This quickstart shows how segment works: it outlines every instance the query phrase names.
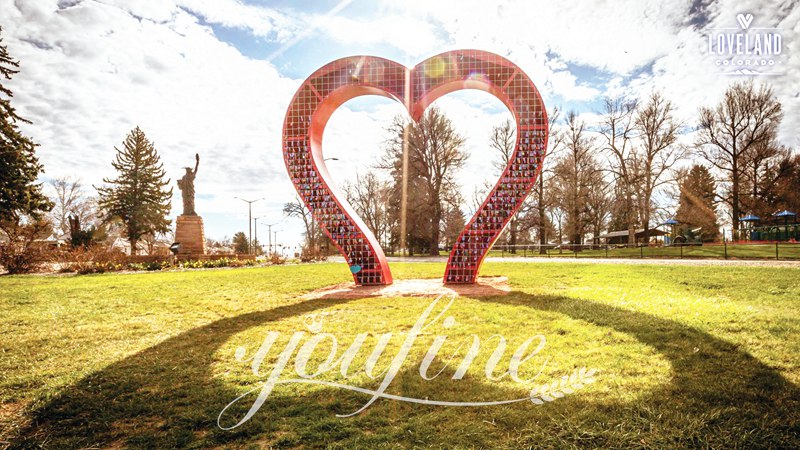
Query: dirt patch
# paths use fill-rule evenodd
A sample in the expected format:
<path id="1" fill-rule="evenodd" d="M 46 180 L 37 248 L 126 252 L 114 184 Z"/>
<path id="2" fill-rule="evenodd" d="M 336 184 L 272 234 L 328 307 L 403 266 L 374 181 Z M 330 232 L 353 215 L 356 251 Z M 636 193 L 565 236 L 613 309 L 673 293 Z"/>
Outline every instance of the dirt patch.
<path id="1" fill-rule="evenodd" d="M 395 280 L 393 284 L 386 286 L 356 286 L 353 281 L 325 287 L 308 293 L 301 297 L 305 299 L 354 299 L 374 297 L 435 297 L 441 295 L 454 294 L 458 296 L 479 297 L 506 295 L 511 291 L 507 277 L 479 277 L 477 284 L 463 285 L 444 285 L 441 279 L 413 279 Z"/>

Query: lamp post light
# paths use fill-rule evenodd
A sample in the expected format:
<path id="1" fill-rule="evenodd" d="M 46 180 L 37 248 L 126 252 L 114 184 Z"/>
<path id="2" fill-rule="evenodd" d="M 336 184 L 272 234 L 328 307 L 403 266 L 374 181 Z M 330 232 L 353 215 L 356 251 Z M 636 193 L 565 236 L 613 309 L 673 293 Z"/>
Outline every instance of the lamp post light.
<path id="1" fill-rule="evenodd" d="M 237 196 L 235 199 L 238 199 L 248 203 L 248 223 L 249 229 L 248 254 L 252 254 L 252 204 L 258 201 L 266 199 L 265 198 L 261 198 L 253 200 L 248 200 L 241 198 Z"/>
<path id="2" fill-rule="evenodd" d="M 284 231 L 282 230 L 278 230 L 274 232 L 274 236 L 276 252 L 277 252 L 278 245 L 277 236 L 278 232 Z"/>
<path id="3" fill-rule="evenodd" d="M 257 229 L 258 221 L 259 219 L 264 217 L 265 216 L 260 216 L 258 217 L 254 217 L 253 219 L 254 235 L 254 249 L 255 254 L 258 254 L 258 249 L 255 245 L 260 246 L 261 246 L 260 242 L 258 240 L 258 231 L 257 233 L 258 227 Z"/>

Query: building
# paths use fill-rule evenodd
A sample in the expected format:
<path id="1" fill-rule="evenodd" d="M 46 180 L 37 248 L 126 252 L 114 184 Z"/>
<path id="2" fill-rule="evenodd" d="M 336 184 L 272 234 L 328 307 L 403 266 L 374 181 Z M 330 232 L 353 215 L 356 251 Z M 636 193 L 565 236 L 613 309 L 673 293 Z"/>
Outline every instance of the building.
<path id="1" fill-rule="evenodd" d="M 624 245 L 628 244 L 628 230 L 621 230 L 619 231 L 613 231 L 600 235 L 595 238 L 598 244 L 617 245 Z M 669 233 L 666 232 L 657 228 L 654 228 L 647 231 L 650 238 L 668 235 Z M 638 229 L 635 231 L 636 243 L 645 243 L 644 236 L 644 229 Z"/>

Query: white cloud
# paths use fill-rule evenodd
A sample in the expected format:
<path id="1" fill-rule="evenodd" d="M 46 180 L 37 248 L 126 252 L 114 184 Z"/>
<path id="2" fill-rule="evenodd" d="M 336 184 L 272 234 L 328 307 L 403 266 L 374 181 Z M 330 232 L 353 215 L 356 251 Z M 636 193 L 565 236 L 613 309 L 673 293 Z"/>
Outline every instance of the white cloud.
<path id="1" fill-rule="evenodd" d="M 340 16 L 329 17 L 317 22 L 319 31 L 338 42 L 347 45 L 390 46 L 398 49 L 410 55 L 420 55 L 440 45 L 434 25 L 425 21 L 406 16 L 392 15 L 376 18 L 356 19 Z"/>
<path id="2" fill-rule="evenodd" d="M 246 4 L 239 0 L 31 1 L 0 0 L 0 17 L 9 51 L 22 62 L 22 72 L 10 83 L 16 94 L 14 105 L 35 124 L 23 127 L 41 145 L 39 152 L 49 177 L 79 174 L 87 185 L 99 183 L 103 176 L 110 176 L 113 150 L 137 124 L 155 141 L 170 176 L 176 179 L 197 151 L 202 159 L 198 182 L 198 210 L 220 219 L 206 229 L 217 238 L 242 228 L 244 205 L 231 197 L 268 198 L 257 212 L 280 216 L 280 203 L 295 196 L 281 159 L 280 135 L 285 109 L 300 82 L 281 75 L 270 63 L 245 57 L 233 46 L 220 41 L 205 23 L 246 30 L 257 42 L 270 41 L 288 46 L 299 39 L 323 56 L 330 46 L 375 49 L 376 57 L 402 53 L 400 62 L 413 66 L 426 57 L 451 49 L 478 48 L 504 55 L 521 67 L 535 82 L 549 107 L 557 97 L 584 113 L 603 95 L 629 94 L 643 97 L 656 88 L 678 104 L 680 118 L 691 124 L 700 105 L 716 103 L 731 79 L 720 77 L 704 53 L 704 32 L 688 23 L 708 21 L 706 27 L 735 26 L 735 13 L 751 10 L 760 26 L 779 26 L 784 34 L 786 70 L 792 75 L 769 78 L 786 111 L 781 136 L 786 144 L 800 146 L 795 130 L 800 127 L 800 54 L 793 46 L 800 32 L 800 7 L 790 3 L 781 7 L 752 0 L 711 2 L 701 16 L 689 16 L 690 2 L 629 1 L 625 2 L 456 1 L 387 3 L 366 14 L 353 4 L 333 15 Z M 351 178 L 375 162 L 385 137 L 383 129 L 403 107 L 388 103 L 364 110 L 343 107 L 332 116 L 325 138 L 326 151 L 342 160 L 328 164 L 337 181 Z M 437 102 L 467 138 L 472 157 L 462 176 L 467 197 L 471 192 L 468 186 L 488 179 L 486 143 L 491 127 L 511 115 L 487 94 L 450 94 Z M 288 49 L 285 59 L 301 61 L 308 56 Z M 296 224 L 287 227 L 299 238 Z"/>
<path id="3" fill-rule="evenodd" d="M 673 32 L 684 22 L 688 1 L 675 2 L 643 1 L 638 0 L 607 2 L 585 2 L 578 0 L 554 2 L 544 0 L 491 2 L 454 0 L 436 2 L 418 1 L 403 2 L 400 8 L 427 15 L 443 25 L 457 45 L 501 47 L 528 55 L 526 48 L 541 56 L 549 51 L 572 63 L 587 65 L 619 74 L 626 74 L 670 51 L 674 43 Z"/>
<path id="4" fill-rule="evenodd" d="M 60 10 L 56 2 L 17 2 L 0 0 L 0 23 L 14 24 L 4 28 L 5 41 L 12 55 L 21 61 L 21 71 L 10 84 L 15 93 L 14 105 L 34 123 L 23 127 L 41 146 L 38 151 L 48 178 L 66 175 L 80 175 L 86 185 L 100 184 L 103 177 L 113 176 L 114 146 L 120 146 L 127 132 L 137 125 L 153 140 L 173 181 L 181 175 L 182 167 L 191 164 L 195 152 L 202 154 L 197 183 L 198 210 L 208 214 L 237 215 L 244 208 L 230 199 L 235 195 L 258 197 L 266 195 L 279 203 L 294 195 L 281 156 L 281 129 L 285 108 L 299 83 L 281 76 L 270 64 L 244 57 L 234 48 L 217 40 L 209 28 L 199 25 L 195 17 L 179 8 L 137 8 L 135 18 L 128 10 L 89 1 Z M 223 224 L 207 227 L 211 236 L 232 234 Z M 173 213 L 180 213 L 179 189 L 175 188 Z M 280 216 L 279 206 L 269 213 Z"/>
<path id="5" fill-rule="evenodd" d="M 236 0 L 176 0 L 178 5 L 204 18 L 207 22 L 221 25 L 231 28 L 237 28 L 246 29 L 256 36 L 270 38 L 283 42 L 287 40 L 292 35 L 303 29 L 303 24 L 298 18 L 287 15 L 272 8 L 261 6 L 248 5 Z M 157 3 L 164 3 L 158 0 L 151 0 Z M 129 3 L 124 0 L 117 0 L 123 3 Z"/>

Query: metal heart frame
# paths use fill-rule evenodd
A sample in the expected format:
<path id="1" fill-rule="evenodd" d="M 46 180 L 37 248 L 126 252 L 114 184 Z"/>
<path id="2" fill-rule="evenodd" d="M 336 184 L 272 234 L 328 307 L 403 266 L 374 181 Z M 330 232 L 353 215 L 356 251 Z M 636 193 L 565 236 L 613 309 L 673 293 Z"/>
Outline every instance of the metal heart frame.
<path id="1" fill-rule="evenodd" d="M 296 190 L 315 220 L 343 254 L 358 285 L 387 285 L 392 283 L 392 275 L 382 249 L 373 234 L 355 212 L 331 178 L 323 158 L 322 139 L 325 127 L 332 113 L 346 101 L 362 95 L 378 95 L 391 98 L 405 105 L 412 119 L 417 121 L 435 100 L 448 93 L 464 89 L 476 89 L 488 92 L 504 103 L 513 115 L 516 126 L 516 140 L 514 152 L 495 186 L 457 239 L 450 254 L 443 282 L 448 283 L 476 283 L 479 269 L 488 251 L 525 200 L 539 175 L 547 144 L 548 126 L 545 106 L 537 89 L 525 73 L 505 57 L 479 50 L 457 50 L 443 53 L 427 59 L 411 69 L 390 60 L 371 56 L 346 57 L 323 66 L 304 81 L 289 104 L 283 127 L 283 149 L 284 161 Z"/>

